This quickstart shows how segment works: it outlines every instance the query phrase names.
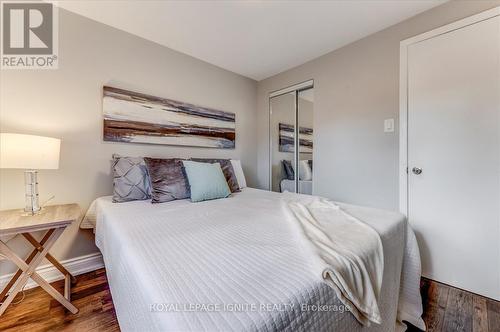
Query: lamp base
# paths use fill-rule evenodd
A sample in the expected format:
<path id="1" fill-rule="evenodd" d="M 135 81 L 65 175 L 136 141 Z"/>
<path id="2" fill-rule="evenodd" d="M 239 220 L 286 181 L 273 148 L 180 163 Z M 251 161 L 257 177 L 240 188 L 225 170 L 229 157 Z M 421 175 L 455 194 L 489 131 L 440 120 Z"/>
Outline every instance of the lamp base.
<path id="1" fill-rule="evenodd" d="M 36 170 L 25 170 L 25 206 L 24 211 L 26 215 L 33 215 L 38 214 L 41 210 L 39 203 L 38 191 L 37 172 Z"/>
<path id="2" fill-rule="evenodd" d="M 37 211 L 27 211 L 23 210 L 21 214 L 21 216 L 26 217 L 39 215 L 43 213 L 44 210 L 45 209 L 41 208 Z"/>

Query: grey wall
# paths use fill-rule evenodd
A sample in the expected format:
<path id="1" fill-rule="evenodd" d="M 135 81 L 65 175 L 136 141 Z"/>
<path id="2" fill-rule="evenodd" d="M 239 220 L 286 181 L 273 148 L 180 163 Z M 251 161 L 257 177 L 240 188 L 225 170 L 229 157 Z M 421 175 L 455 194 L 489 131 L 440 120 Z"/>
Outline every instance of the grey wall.
<path id="1" fill-rule="evenodd" d="M 256 186 L 256 82 L 151 42 L 61 9 L 59 27 L 59 70 L 1 70 L 0 75 L 0 131 L 13 132 L 57 137 L 62 139 L 60 170 L 40 171 L 39 177 L 41 201 L 55 194 L 54 203 L 76 202 L 85 210 L 94 198 L 112 193 L 112 178 L 110 174 L 110 158 L 113 153 L 136 156 L 179 157 L 228 157 L 241 159 L 250 186 Z M 236 113 L 236 150 L 227 150 L 102 142 L 102 85 L 109 85 Z M 76 225 L 66 231 L 54 250 L 55 256 L 64 259 L 97 252 L 92 231 L 79 231 Z M 0 170 L 0 209 L 24 207 L 23 170 Z M 10 244 L 22 251 L 27 249 L 26 242 L 16 238 Z M 0 262 L 0 275 L 12 270 L 12 265 Z"/>
<path id="2" fill-rule="evenodd" d="M 394 210 L 398 209 L 398 154 L 399 72 L 399 41 L 494 7 L 500 5 L 500 1 L 452 1 L 410 19 L 290 70 L 259 82 L 258 87 L 258 185 L 263 188 L 268 188 L 269 178 L 269 164 L 268 137 L 269 129 L 268 96 L 270 92 L 310 79 L 314 79 L 314 134 L 314 193 L 342 201 Z M 395 118 L 397 130 L 393 133 L 383 133 L 383 121 L 388 118 Z"/>

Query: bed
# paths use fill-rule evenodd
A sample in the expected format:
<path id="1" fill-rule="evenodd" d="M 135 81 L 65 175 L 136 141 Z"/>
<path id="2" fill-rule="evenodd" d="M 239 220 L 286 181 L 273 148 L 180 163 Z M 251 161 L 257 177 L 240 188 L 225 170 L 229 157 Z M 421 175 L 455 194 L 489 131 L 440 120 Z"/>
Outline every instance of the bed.
<path id="1" fill-rule="evenodd" d="M 373 227 L 382 238 L 384 265 L 382 289 L 378 300 L 383 324 L 372 324 L 370 328 L 364 328 L 342 304 L 331 288 L 324 283 L 321 276 L 311 272 L 311 252 L 305 247 L 295 227 L 284 217 L 279 205 L 281 194 L 250 188 L 246 188 L 228 198 L 198 203 L 182 200 L 153 205 L 148 201 L 136 201 L 124 203 L 112 203 L 110 196 L 95 200 L 82 223 L 81 228 L 94 228 L 97 246 L 102 252 L 119 324 L 123 331 L 209 330 L 270 331 L 312 330 L 317 331 L 394 331 L 405 327 L 396 321 L 406 320 L 421 327 L 421 300 L 418 290 L 420 262 L 414 236 L 404 217 L 397 213 L 338 203 L 344 211 Z"/>

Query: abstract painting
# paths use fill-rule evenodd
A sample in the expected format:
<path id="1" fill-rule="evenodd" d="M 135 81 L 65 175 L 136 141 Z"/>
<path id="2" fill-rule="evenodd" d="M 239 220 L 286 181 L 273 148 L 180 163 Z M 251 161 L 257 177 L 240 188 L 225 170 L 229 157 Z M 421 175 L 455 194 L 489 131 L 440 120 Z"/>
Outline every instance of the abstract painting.
<path id="1" fill-rule="evenodd" d="M 231 149 L 235 148 L 235 114 L 228 112 L 198 106 L 169 99 L 161 98 L 111 87 L 103 86 L 103 112 L 104 116 L 103 137 L 104 141 L 174 145 Z"/>
<path id="2" fill-rule="evenodd" d="M 295 130 L 293 125 L 279 123 L 279 152 L 294 152 L 294 132 Z M 300 145 L 299 153 L 313 153 L 313 129 L 304 127 L 299 127 L 299 147 Z"/>

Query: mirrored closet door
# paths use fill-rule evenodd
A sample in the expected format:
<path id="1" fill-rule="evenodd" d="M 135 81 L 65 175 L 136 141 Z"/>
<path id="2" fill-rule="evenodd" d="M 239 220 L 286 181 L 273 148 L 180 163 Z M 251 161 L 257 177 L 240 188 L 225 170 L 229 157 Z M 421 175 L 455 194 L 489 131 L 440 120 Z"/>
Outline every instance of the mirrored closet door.
<path id="1" fill-rule="evenodd" d="M 269 100 L 270 111 L 270 187 L 273 192 L 296 192 L 304 194 L 312 194 L 313 190 L 313 120 L 314 91 L 312 80 L 289 88 L 272 93 Z"/>

